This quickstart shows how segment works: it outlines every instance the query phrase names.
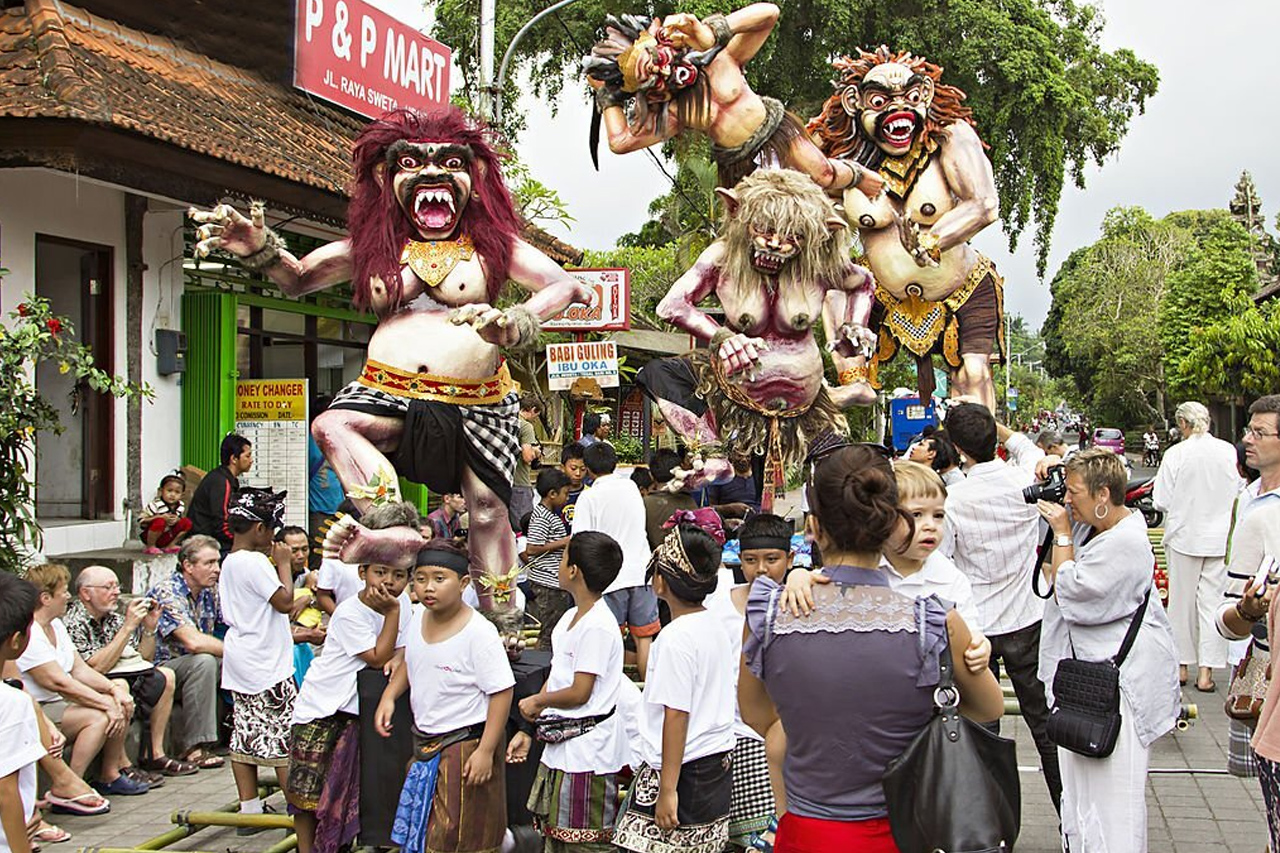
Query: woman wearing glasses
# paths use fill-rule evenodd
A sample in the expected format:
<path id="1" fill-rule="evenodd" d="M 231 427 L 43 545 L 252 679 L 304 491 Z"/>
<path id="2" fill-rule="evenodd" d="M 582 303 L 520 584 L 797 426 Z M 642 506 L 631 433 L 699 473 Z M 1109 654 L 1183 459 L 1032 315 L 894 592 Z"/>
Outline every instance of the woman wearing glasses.
<path id="1" fill-rule="evenodd" d="M 766 578 L 756 580 L 749 597 L 739 694 L 743 720 L 775 744 L 781 726 L 785 726 L 787 743 L 784 771 L 786 807 L 773 848 L 779 853 L 819 850 L 857 850 L 861 853 L 895 853 L 881 779 L 888 762 L 900 754 L 933 717 L 939 654 L 950 653 L 963 713 L 976 721 L 995 721 L 1003 711 L 1002 693 L 990 670 L 971 675 L 962 658 L 971 636 L 963 620 L 934 598 L 917 601 L 892 591 L 881 565 L 881 553 L 892 537 L 910 536 L 913 521 L 898 509 L 894 474 L 886 456 L 875 447 L 859 445 L 836 448 L 815 461 L 807 493 L 807 531 L 822 551 L 825 572 L 833 582 L 813 589 L 815 608 L 808 617 L 795 617 L 781 606 L 783 588 Z"/>

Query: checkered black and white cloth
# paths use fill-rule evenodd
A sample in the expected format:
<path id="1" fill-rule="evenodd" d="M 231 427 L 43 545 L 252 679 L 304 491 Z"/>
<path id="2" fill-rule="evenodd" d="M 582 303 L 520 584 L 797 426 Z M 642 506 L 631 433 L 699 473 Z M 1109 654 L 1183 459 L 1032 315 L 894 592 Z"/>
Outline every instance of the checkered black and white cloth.
<path id="1" fill-rule="evenodd" d="M 482 405 L 459 405 L 464 434 L 471 447 L 483 455 L 488 462 L 511 483 L 521 449 L 519 438 L 519 395 L 512 391 L 496 404 Z M 356 410 L 376 415 L 404 418 L 409 410 L 409 399 L 353 381 L 336 394 L 329 408 Z"/>
<path id="2" fill-rule="evenodd" d="M 729 829 L 730 840 L 743 846 L 749 845 L 751 836 L 764 832 L 775 812 L 775 804 L 770 783 L 764 741 L 739 736 L 733 752 L 733 781 Z"/>

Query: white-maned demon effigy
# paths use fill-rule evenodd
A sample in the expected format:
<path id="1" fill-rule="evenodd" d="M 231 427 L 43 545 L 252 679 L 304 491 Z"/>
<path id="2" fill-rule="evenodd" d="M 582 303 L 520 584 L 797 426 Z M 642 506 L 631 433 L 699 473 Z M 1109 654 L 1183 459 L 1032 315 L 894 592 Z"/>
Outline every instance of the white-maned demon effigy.
<path id="1" fill-rule="evenodd" d="M 349 494 L 362 510 L 377 501 L 398 496 L 397 473 L 438 493 L 462 492 L 468 502 L 471 568 L 484 608 L 509 615 L 518 563 L 508 510 L 519 445 L 518 399 L 501 348 L 535 346 L 541 321 L 590 296 L 578 281 L 519 237 L 521 223 L 501 174 L 501 161 L 487 129 L 452 107 L 425 113 L 398 109 L 369 124 L 358 137 L 353 150 L 354 190 L 349 209 L 349 239 L 325 245 L 299 259 L 289 253 L 280 237 L 265 227 L 260 204 L 246 217 L 226 205 L 191 215 L 199 223 L 200 255 L 219 248 L 239 258 L 244 267 L 265 274 L 288 295 L 299 296 L 351 280 L 355 305 L 378 316 L 361 376 L 336 395 L 329 409 L 315 419 L 312 433 Z M 422 539 L 408 527 L 373 532 L 345 518 L 331 533 L 325 547 L 347 562 L 391 563 L 416 554 Z M 492 307 L 508 278 L 533 294 L 526 302 L 503 311 Z"/>
<path id="2" fill-rule="evenodd" d="M 859 231 L 866 259 L 876 278 L 876 305 L 871 325 L 879 334 L 872 370 L 891 359 L 902 346 L 916 359 L 920 397 L 925 400 L 934 390 L 932 354 L 940 354 L 951 372 L 951 395 L 974 395 L 994 411 L 994 392 L 989 363 L 1003 355 L 1002 313 L 1003 283 L 992 262 L 967 242 L 998 217 L 998 201 L 992 170 L 961 90 L 939 82 L 943 69 L 909 53 L 893 53 L 884 47 L 835 60 L 837 90 L 808 127 L 828 157 L 850 157 L 882 176 L 885 191 L 875 198 L 845 191 L 845 216 Z"/>
<path id="3" fill-rule="evenodd" d="M 832 190 L 856 186 L 871 197 L 880 192 L 880 176 L 853 161 L 829 158 L 814 145 L 800 119 L 787 112 L 780 101 L 754 93 L 745 79 L 743 69 L 765 43 L 778 20 L 779 8 L 771 3 L 757 3 L 727 14 L 712 14 L 701 20 L 684 12 L 659 19 L 633 16 L 608 17 L 604 37 L 583 60 L 583 67 L 593 88 L 598 110 L 592 124 L 591 153 L 596 158 L 600 120 L 604 123 L 610 149 L 619 154 L 654 146 L 687 130 L 705 133 L 711 141 L 721 187 L 732 187 L 761 163 L 786 166 L 806 173 L 821 187 Z"/>
<path id="4" fill-rule="evenodd" d="M 710 345 L 688 356 L 652 361 L 639 372 L 636 380 L 655 401 L 665 419 L 690 447 L 765 455 L 765 488 L 762 506 L 767 512 L 785 465 L 802 461 L 807 443 L 824 432 L 846 430 L 842 409 L 871 402 L 875 395 L 866 380 L 865 358 L 873 338 L 866 327 L 872 309 L 873 283 L 869 271 L 851 262 L 847 225 L 826 193 L 804 174 L 791 169 L 764 169 L 743 178 L 733 190 L 718 189 L 726 210 L 722 236 L 709 246 L 659 303 L 658 315 Z M 813 328 L 822 321 L 841 382 L 836 388 L 825 383 L 823 358 Z M 713 484 L 732 477 L 732 468 L 717 452 L 694 481 Z M 713 296 L 724 309 L 723 324 L 697 306 Z"/>

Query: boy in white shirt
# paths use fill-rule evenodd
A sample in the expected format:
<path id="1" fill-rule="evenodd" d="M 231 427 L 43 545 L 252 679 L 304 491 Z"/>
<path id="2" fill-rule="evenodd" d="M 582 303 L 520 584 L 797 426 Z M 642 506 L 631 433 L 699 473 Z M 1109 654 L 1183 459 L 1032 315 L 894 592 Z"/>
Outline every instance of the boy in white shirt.
<path id="1" fill-rule="evenodd" d="M 37 763 L 47 753 L 41 743 L 38 719 L 32 697 L 0 682 L 0 742 L 5 746 L 0 752 L 0 853 L 29 853 L 28 824 L 35 815 Z M 26 648 L 39 597 L 35 586 L 11 574 L 0 572 L 0 670 L 7 661 L 17 660 Z"/>
<path id="2" fill-rule="evenodd" d="M 408 619 L 407 605 L 402 613 L 401 595 L 408 582 L 408 565 L 369 564 L 358 567 L 364 587 L 356 596 L 339 603 L 329 623 L 323 654 L 310 665 L 294 704 L 286 796 L 294 818 L 299 853 L 333 853 L 356 837 L 358 823 L 347 821 L 348 803 L 359 800 L 360 774 L 357 674 L 366 667 L 383 667 L 395 654 L 398 638 Z"/>
<path id="3" fill-rule="evenodd" d="M 546 850 L 582 853 L 610 853 L 617 810 L 618 773 L 627 762 L 623 715 L 618 707 L 623 678 L 623 645 L 615 618 L 601 597 L 621 569 L 623 557 L 619 544 L 606 534 L 592 531 L 573 535 L 562 557 L 558 575 L 558 587 L 571 595 L 574 603 L 555 624 L 551 646 L 553 655 L 549 677 L 539 693 L 520 701 L 520 714 L 538 726 L 538 738 L 546 743 L 527 806 L 546 841 Z"/>
<path id="4" fill-rule="evenodd" d="M 232 550 L 223 561 L 218 583 L 222 617 L 228 628 L 224 641 L 221 687 L 232 694 L 233 718 L 230 753 L 242 814 L 262 814 L 262 802 L 258 795 L 258 767 L 274 767 L 282 790 L 287 790 L 286 775 L 289 758 L 290 723 L 296 692 L 294 683 L 293 642 L 289 618 L 295 603 L 289 546 L 273 541 L 274 531 L 282 526 L 285 492 L 245 487 L 234 493 L 227 517 L 233 537 Z M 261 829 L 244 827 L 237 829 L 237 835 L 252 835 Z"/>
<path id="5" fill-rule="evenodd" d="M 384 737 L 390 735 L 396 699 L 408 689 L 413 716 L 414 757 L 401 793 L 391 837 L 405 853 L 463 853 L 498 850 L 512 843 L 506 820 L 503 740 L 515 681 L 497 628 L 461 600 L 463 591 L 470 581 L 467 553 L 447 539 L 429 541 L 418 554 L 412 580 L 418 602 L 404 634 L 405 663 L 395 670 L 375 712 L 375 729 Z"/>
<path id="6" fill-rule="evenodd" d="M 731 757 L 736 741 L 733 728 L 735 663 L 731 658 L 729 641 L 718 617 L 704 608 L 703 601 L 715 588 L 722 546 L 701 528 L 685 523 L 673 529 L 651 557 L 648 570 L 656 596 L 668 603 L 672 618 L 652 645 L 648 660 L 642 706 L 639 713 L 642 759 L 618 819 L 613 842 L 620 849 L 644 853 L 673 850 L 718 851 L 727 843 L 732 786 Z"/>

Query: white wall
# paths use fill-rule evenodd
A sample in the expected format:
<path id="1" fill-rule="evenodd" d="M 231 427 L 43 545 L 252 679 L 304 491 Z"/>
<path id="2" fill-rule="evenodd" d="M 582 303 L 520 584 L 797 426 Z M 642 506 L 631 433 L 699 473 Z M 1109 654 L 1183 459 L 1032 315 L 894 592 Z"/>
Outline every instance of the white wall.
<path id="1" fill-rule="evenodd" d="M 113 247 L 114 334 L 112 365 L 114 372 L 123 376 L 127 370 L 125 232 L 125 190 L 65 173 L 42 169 L 0 169 L 0 265 L 11 270 L 0 290 L 0 313 L 5 319 L 34 287 L 36 234 L 44 234 Z M 168 262 L 181 252 L 182 209 L 155 199 L 144 222 L 143 335 L 142 379 L 155 390 L 155 399 L 143 403 L 142 440 L 142 494 L 132 497 L 150 500 L 162 473 L 180 463 L 181 417 L 179 377 L 158 377 L 154 352 L 154 329 L 180 327 L 181 261 Z M 113 511 L 116 523 L 76 525 L 81 529 L 54 527 L 46 530 L 46 554 L 120 547 L 124 539 L 122 503 L 127 494 L 127 405 L 122 399 L 114 405 Z M 41 475 L 38 466 L 35 475 L 38 489 Z"/>

